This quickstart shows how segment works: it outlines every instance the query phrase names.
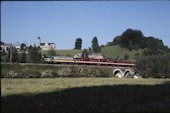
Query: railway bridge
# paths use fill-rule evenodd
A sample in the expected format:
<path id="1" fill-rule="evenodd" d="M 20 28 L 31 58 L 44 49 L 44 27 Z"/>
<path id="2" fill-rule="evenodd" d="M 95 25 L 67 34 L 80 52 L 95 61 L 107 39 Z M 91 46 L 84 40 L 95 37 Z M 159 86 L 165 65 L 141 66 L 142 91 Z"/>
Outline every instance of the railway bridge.
<path id="1" fill-rule="evenodd" d="M 92 67 L 105 68 L 109 68 L 112 72 L 115 77 L 122 78 L 126 77 L 127 78 L 143 78 L 138 74 L 140 73 L 137 73 L 134 69 L 135 65 L 131 66 L 119 66 L 121 65 L 117 66 L 109 66 L 93 65 L 79 65 L 69 64 L 71 65 L 67 64 L 47 64 L 37 63 L 36 65 L 53 66 L 59 66 L 59 67 L 61 66 L 68 67 L 72 66 L 79 67 L 80 71 L 81 70 L 86 67 Z M 32 63 L 19 63 L 17 64 L 24 65 L 34 65 L 36 64 Z M 8 63 L 1 63 L 4 64 L 10 64 Z"/>
<path id="2" fill-rule="evenodd" d="M 96 66 L 94 66 L 90 65 L 92 66 L 89 65 L 88 67 L 92 67 L 105 68 L 109 68 L 112 72 L 113 75 L 118 78 L 142 78 L 139 73 L 135 71 L 135 66 L 131 67 L 117 66 L 98 66 L 100 65 Z M 81 69 L 87 66 L 86 64 L 86 66 L 82 65 L 78 65 Z M 84 67 L 81 67 L 82 66 Z"/>
<path id="3" fill-rule="evenodd" d="M 122 78 L 124 77 L 129 78 L 140 78 L 142 77 L 138 74 L 140 73 L 137 73 L 134 69 L 134 67 L 114 67 L 112 69 L 113 71 L 113 75 L 115 75 L 115 77 Z"/>

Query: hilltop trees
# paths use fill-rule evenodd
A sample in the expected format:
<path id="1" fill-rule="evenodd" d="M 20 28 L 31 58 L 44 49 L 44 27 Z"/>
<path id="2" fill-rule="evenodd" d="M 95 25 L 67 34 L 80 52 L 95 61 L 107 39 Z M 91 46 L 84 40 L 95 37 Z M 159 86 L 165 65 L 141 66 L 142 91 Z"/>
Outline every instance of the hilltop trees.
<path id="1" fill-rule="evenodd" d="M 162 41 L 163 40 L 157 39 L 159 38 L 150 37 L 146 37 L 146 40 L 147 50 L 146 50 L 142 53 L 146 56 L 155 55 L 159 55 L 164 54 L 170 52 L 170 50 L 166 45 L 165 47 Z"/>
<path id="2" fill-rule="evenodd" d="M 108 42 L 107 45 L 108 46 L 116 45 L 120 45 L 121 47 L 129 49 L 130 51 L 132 50 L 145 49 L 143 53 L 144 56 L 156 55 L 163 54 L 170 52 L 170 49 L 166 46 L 163 44 L 162 40 L 159 39 L 151 36 L 149 37 L 145 37 L 141 31 L 139 30 L 127 29 L 127 30 L 122 33 L 122 34 L 115 37 L 112 42 Z"/>
<path id="3" fill-rule="evenodd" d="M 145 41 L 145 37 L 144 37 L 142 32 L 139 30 L 128 29 L 124 32 L 123 32 L 121 36 L 122 36 L 122 40 L 121 38 L 122 41 L 122 45 L 120 46 L 123 46 L 129 49 L 129 50 L 136 49 L 140 49 L 141 48 L 142 49 L 146 47 L 146 44 L 144 43 Z"/>
<path id="4" fill-rule="evenodd" d="M 92 48 L 93 52 L 98 53 L 100 52 L 100 48 L 98 42 L 97 37 L 94 37 L 92 41 Z"/>
<path id="5" fill-rule="evenodd" d="M 82 47 L 82 39 L 81 38 L 77 38 L 75 44 L 75 48 L 73 49 L 81 49 Z"/>
<path id="6" fill-rule="evenodd" d="M 136 49 L 136 50 L 139 49 L 144 49 L 146 46 L 145 41 L 145 37 L 144 37 L 142 32 L 139 30 L 127 29 L 127 30 L 123 32 L 121 36 L 119 36 L 115 37 L 112 43 L 110 44 L 115 45 L 120 45 L 121 47 L 128 48 L 131 52 L 131 50 Z"/>

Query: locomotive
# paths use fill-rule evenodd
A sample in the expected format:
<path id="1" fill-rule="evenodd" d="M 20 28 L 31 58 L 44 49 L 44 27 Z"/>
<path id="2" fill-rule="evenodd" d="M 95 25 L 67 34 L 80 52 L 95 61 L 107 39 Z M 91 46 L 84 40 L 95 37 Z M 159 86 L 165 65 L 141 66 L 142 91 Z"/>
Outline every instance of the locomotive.
<path id="1" fill-rule="evenodd" d="M 93 58 L 77 58 L 62 56 L 49 56 L 44 58 L 43 59 L 43 63 L 58 64 L 70 64 L 85 65 L 91 65 L 106 66 L 118 66 L 127 67 L 131 67 L 135 66 L 135 62 L 130 61 L 114 60 L 105 59 Z"/>

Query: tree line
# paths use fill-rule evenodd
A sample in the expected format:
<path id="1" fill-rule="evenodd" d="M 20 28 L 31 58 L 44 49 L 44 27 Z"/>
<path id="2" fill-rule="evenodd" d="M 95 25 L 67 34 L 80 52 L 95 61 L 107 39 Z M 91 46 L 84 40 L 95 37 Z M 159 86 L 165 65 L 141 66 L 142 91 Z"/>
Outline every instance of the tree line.
<path id="1" fill-rule="evenodd" d="M 1 62 L 5 62 L 18 63 L 28 63 L 26 62 L 33 63 L 37 63 L 41 62 L 42 55 L 41 54 L 40 49 L 39 47 L 35 47 L 34 45 L 34 47 L 30 45 L 29 47 L 26 47 L 26 44 L 22 43 L 21 46 L 20 52 L 18 52 L 17 48 L 15 46 L 11 46 L 11 48 L 9 48 L 7 52 L 0 52 L 1 56 Z M 10 60 L 11 57 L 11 62 Z"/>
<path id="2" fill-rule="evenodd" d="M 141 57 L 138 58 L 136 62 L 136 68 L 139 73 L 144 77 L 149 78 L 147 77 L 158 78 L 170 78 L 170 53 L 166 53 L 168 54 L 158 55 L 156 55 Z"/>

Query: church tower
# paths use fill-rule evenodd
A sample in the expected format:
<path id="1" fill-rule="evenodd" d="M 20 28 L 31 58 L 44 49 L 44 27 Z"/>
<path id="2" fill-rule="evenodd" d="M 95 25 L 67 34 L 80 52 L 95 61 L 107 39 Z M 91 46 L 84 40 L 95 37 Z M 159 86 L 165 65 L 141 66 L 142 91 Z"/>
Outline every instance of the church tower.
<path id="1" fill-rule="evenodd" d="M 36 41 L 36 47 L 40 47 L 41 40 L 39 36 L 38 37 Z"/>

